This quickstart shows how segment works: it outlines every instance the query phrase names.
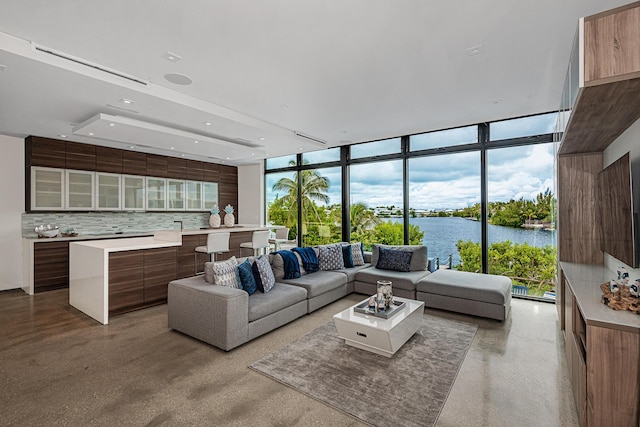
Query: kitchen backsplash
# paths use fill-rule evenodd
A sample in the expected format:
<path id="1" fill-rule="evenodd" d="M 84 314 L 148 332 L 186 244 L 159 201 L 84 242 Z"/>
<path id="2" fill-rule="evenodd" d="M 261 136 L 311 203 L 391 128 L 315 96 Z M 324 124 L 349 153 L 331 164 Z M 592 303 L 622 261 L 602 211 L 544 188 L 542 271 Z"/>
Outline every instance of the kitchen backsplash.
<path id="1" fill-rule="evenodd" d="M 144 232 L 160 230 L 179 229 L 180 225 L 173 222 L 178 220 L 183 222 L 184 229 L 196 229 L 208 226 L 209 213 L 203 212 L 192 213 L 184 212 L 167 213 L 163 212 L 98 212 L 94 213 L 22 213 L 22 237 L 32 237 L 37 236 L 33 229 L 38 225 L 45 224 L 57 225 L 63 233 L 67 228 L 73 228 L 78 235 L 111 233 L 120 232 L 126 233 L 133 232 Z"/>

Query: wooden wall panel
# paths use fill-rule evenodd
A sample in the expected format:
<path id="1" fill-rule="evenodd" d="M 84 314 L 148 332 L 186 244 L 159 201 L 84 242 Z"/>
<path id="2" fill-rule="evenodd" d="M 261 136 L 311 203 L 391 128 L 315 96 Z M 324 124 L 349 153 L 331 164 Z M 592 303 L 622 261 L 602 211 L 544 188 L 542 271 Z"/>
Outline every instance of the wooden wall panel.
<path id="1" fill-rule="evenodd" d="M 152 177 L 166 178 L 168 169 L 168 157 L 159 155 L 151 154 L 146 154 L 146 171 L 145 175 Z"/>
<path id="2" fill-rule="evenodd" d="M 238 204 L 238 187 L 237 168 L 230 166 L 220 165 L 220 174 L 218 190 L 219 195 L 218 199 L 220 208 L 223 209 L 227 204 L 231 204 L 236 209 L 235 216 L 237 218 L 239 217 Z"/>
<path id="3" fill-rule="evenodd" d="M 614 81 L 618 78 L 630 78 L 629 74 L 640 73 L 640 51 L 637 46 L 640 39 L 640 5 L 636 3 L 598 15 L 586 18 L 584 22 L 585 68 L 585 81 L 597 84 Z"/>
<path id="4" fill-rule="evenodd" d="M 25 139 L 26 145 L 26 166 L 36 166 L 58 168 L 66 168 L 66 148 L 65 141 L 58 140 L 33 136 L 30 136 Z"/>
<path id="5" fill-rule="evenodd" d="M 204 163 L 203 177 L 203 181 L 210 182 L 220 182 L 220 170 L 221 166 L 219 164 L 211 163 Z"/>
<path id="6" fill-rule="evenodd" d="M 146 154 L 138 152 L 124 150 L 122 154 L 122 173 L 125 174 L 136 175 L 140 175 L 144 176 L 146 172 Z"/>
<path id="7" fill-rule="evenodd" d="M 604 253 L 600 250 L 601 244 L 600 215 L 597 202 L 598 196 L 598 174 L 602 169 L 602 155 L 598 153 L 584 155 L 558 156 L 558 241 L 559 261 L 593 264 L 604 264 Z"/>
<path id="8" fill-rule="evenodd" d="M 191 160 L 187 160 L 187 179 L 194 181 L 203 181 L 204 167 L 204 163 L 199 161 Z"/>
<path id="9" fill-rule="evenodd" d="M 65 169 L 70 169 L 90 171 L 96 171 L 96 146 L 94 145 L 71 142 L 67 141 L 65 145 L 65 154 L 66 152 L 65 161 Z"/>
<path id="10" fill-rule="evenodd" d="M 109 173 L 122 174 L 123 154 L 123 150 L 108 147 L 96 146 L 96 171 Z"/>

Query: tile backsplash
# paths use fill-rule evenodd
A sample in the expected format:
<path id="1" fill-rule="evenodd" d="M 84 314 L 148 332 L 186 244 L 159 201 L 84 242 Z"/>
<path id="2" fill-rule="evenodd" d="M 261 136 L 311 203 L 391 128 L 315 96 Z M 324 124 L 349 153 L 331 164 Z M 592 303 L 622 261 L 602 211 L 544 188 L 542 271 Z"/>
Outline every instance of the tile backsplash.
<path id="1" fill-rule="evenodd" d="M 63 233 L 67 228 L 73 228 L 78 235 L 99 234 L 121 232 L 125 233 L 134 232 L 150 232 L 158 230 L 179 229 L 181 225 L 173 222 L 178 220 L 183 222 L 184 229 L 195 229 L 208 226 L 209 212 L 175 212 L 171 213 L 165 212 L 94 212 L 88 213 L 22 213 L 22 237 L 32 237 L 36 236 L 34 229 L 37 225 L 46 224 L 57 225 Z"/>

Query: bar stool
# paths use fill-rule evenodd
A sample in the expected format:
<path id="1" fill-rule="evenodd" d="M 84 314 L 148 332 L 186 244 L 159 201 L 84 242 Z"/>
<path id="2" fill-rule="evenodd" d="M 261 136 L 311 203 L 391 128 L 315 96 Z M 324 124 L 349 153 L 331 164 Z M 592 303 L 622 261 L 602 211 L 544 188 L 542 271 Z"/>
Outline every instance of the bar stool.
<path id="1" fill-rule="evenodd" d="M 286 243 L 291 242 L 288 238 L 289 232 L 289 228 L 277 228 L 275 232 L 275 238 L 269 239 L 270 245 L 273 245 L 274 251 L 279 251 L 282 243 Z"/>
<path id="2" fill-rule="evenodd" d="M 205 273 L 203 271 L 198 273 L 198 253 L 205 253 L 209 255 L 212 262 L 215 262 L 215 255 L 219 253 L 229 252 L 229 248 L 230 232 L 216 232 L 208 234 L 206 246 L 200 246 L 195 248 L 195 271 L 196 275 Z"/>
<path id="3" fill-rule="evenodd" d="M 252 234 L 252 241 L 240 243 L 240 252 L 244 248 L 253 250 L 253 255 L 257 256 L 261 249 L 265 249 L 265 253 L 267 253 L 269 248 L 269 240 L 270 230 L 265 230 L 263 231 L 254 231 Z"/>

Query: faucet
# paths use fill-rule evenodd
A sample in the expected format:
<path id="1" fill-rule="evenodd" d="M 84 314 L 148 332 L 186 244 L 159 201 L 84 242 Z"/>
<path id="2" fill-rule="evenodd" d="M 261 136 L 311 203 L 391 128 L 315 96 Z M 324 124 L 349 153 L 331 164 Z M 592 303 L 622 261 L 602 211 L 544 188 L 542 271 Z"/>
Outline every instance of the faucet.
<path id="1" fill-rule="evenodd" d="M 184 228 L 183 227 L 183 221 L 179 220 L 175 220 L 172 222 L 177 223 L 181 224 L 180 225 L 180 229 L 182 232 Z"/>

